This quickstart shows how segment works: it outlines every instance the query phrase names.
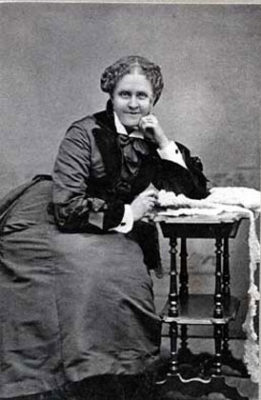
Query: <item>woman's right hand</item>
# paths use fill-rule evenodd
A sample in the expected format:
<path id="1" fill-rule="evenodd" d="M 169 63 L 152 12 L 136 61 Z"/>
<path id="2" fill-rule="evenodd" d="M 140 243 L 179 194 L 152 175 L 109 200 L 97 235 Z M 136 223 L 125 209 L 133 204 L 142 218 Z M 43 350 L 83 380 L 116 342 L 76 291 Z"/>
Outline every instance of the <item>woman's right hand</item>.
<path id="1" fill-rule="evenodd" d="M 146 190 L 138 195 L 133 201 L 130 205 L 132 210 L 134 221 L 137 221 L 141 219 L 145 214 L 153 209 L 157 202 L 158 196 L 155 190 L 151 189 L 152 190 Z"/>

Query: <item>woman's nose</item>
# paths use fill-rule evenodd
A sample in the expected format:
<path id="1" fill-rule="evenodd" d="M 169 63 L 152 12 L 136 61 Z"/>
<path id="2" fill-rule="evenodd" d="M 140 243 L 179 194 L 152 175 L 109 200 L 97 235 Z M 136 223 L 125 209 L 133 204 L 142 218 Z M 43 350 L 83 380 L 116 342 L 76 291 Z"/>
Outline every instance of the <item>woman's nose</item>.
<path id="1" fill-rule="evenodd" d="M 133 109 L 137 108 L 139 104 L 138 103 L 136 96 L 132 96 L 129 100 L 128 106 Z"/>

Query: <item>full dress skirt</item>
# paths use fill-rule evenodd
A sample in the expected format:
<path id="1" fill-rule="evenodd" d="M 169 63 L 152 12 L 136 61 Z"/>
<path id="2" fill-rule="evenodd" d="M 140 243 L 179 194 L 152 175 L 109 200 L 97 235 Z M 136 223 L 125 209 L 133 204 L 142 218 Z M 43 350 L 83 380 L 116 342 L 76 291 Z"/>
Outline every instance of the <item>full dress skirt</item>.
<path id="1" fill-rule="evenodd" d="M 0 236 L 0 352 L 1 356 L 0 385 L 0 398 L 5 398 L 44 392 L 60 387 L 68 382 L 77 382 L 89 377 L 108 374 L 123 375 L 133 375 L 141 373 L 158 359 L 159 351 L 161 322 L 155 311 L 151 278 L 143 261 L 143 254 L 137 243 L 121 233 L 111 232 L 102 234 L 92 233 L 63 233 L 58 230 L 53 217 L 47 210 L 52 197 L 52 181 L 41 180 L 28 188 L 14 203 L 7 212 Z"/>

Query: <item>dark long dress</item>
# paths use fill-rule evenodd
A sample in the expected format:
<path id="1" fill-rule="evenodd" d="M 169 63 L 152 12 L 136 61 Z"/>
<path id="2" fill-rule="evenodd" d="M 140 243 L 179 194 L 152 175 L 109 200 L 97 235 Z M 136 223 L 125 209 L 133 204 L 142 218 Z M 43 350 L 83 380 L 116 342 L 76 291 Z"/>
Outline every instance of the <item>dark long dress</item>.
<path id="1" fill-rule="evenodd" d="M 198 198 L 207 196 L 206 182 L 197 159 L 191 158 L 188 150 L 179 144 L 189 170 L 187 170 L 174 163 L 159 159 L 154 143 L 137 139 L 124 144 L 117 135 L 109 109 L 108 110 L 73 123 L 62 142 L 57 158 L 52 179 L 44 176 L 36 179 L 11 195 L 2 204 L 0 247 L 0 342 L 1 365 L 0 378 L 0 398 L 6 398 L 50 391 L 69 382 L 76 382 L 88 377 L 107 374 L 132 375 L 141 373 L 158 358 L 159 352 L 161 322 L 155 312 L 151 279 L 148 269 L 156 267 L 159 261 L 154 227 L 141 223 L 136 223 L 131 233 L 127 235 L 110 230 L 121 222 L 125 205 L 152 182 L 157 187 L 170 189 Z M 147 231 L 151 233 L 149 242 L 143 241 Z"/>

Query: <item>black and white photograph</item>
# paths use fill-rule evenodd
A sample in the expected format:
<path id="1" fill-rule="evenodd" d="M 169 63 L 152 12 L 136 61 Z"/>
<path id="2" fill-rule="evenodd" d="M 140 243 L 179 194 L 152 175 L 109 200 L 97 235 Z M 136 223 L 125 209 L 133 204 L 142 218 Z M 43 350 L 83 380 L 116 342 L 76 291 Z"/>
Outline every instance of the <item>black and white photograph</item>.
<path id="1" fill-rule="evenodd" d="M 216 4 L 65 2 L 0 2 L 0 9 L 0 395 L 0 400 L 258 400 L 261 371 L 259 366 L 260 234 L 261 26 L 261 4 Z"/>

